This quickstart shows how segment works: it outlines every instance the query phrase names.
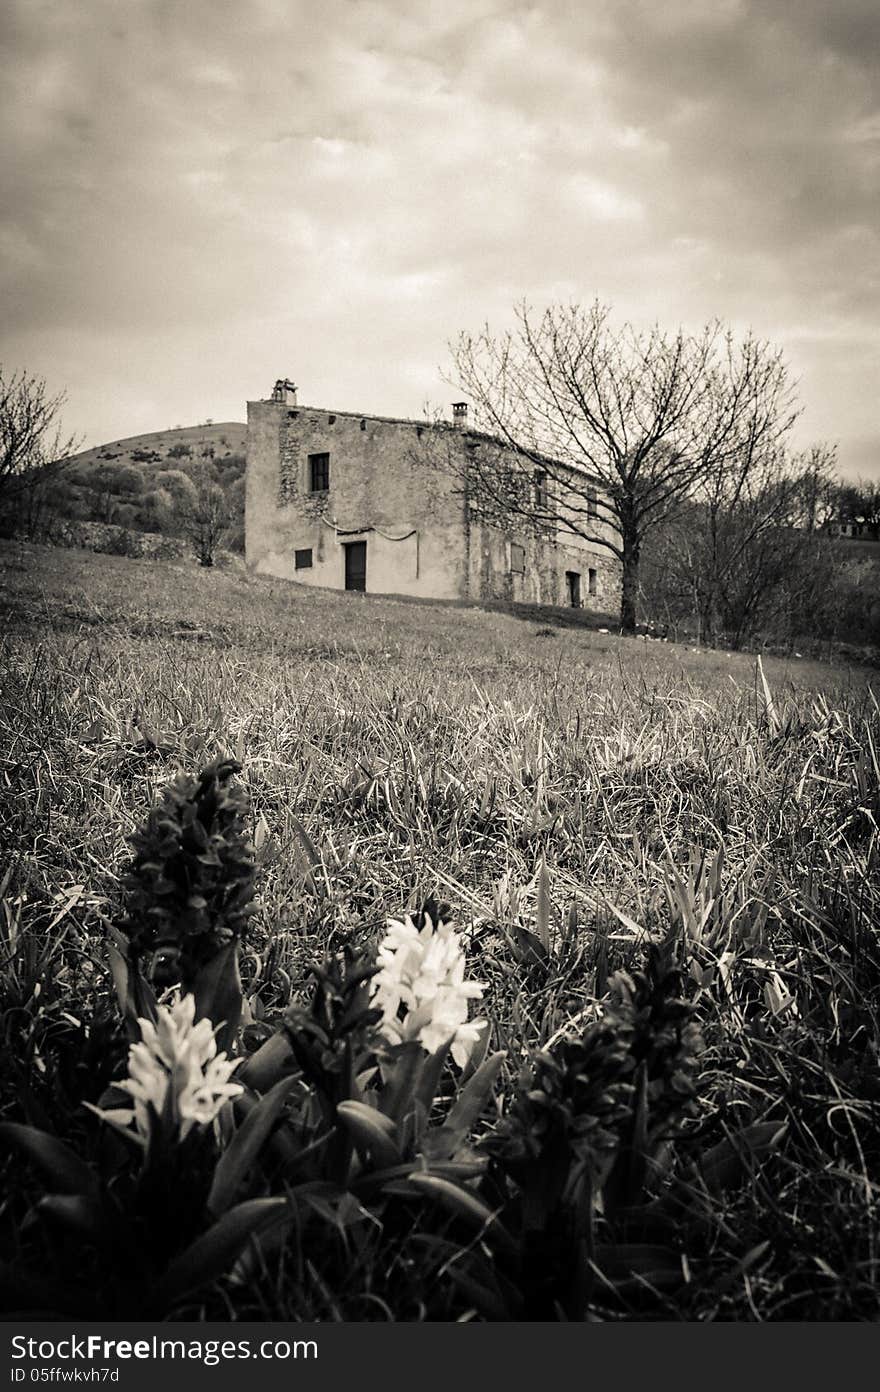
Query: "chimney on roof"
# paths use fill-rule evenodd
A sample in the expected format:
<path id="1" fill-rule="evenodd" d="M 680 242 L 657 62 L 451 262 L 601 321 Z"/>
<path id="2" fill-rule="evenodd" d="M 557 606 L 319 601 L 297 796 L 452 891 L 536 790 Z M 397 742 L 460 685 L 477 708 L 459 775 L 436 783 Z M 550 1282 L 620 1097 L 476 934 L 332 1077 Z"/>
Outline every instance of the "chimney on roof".
<path id="1" fill-rule="evenodd" d="M 272 401 L 295 406 L 297 404 L 296 387 L 294 383 L 288 379 L 278 379 L 275 384 L 271 397 Z"/>
<path id="2" fill-rule="evenodd" d="M 462 429 L 466 429 L 468 425 L 468 402 L 452 402 L 453 420 L 453 425 L 458 428 Z"/>

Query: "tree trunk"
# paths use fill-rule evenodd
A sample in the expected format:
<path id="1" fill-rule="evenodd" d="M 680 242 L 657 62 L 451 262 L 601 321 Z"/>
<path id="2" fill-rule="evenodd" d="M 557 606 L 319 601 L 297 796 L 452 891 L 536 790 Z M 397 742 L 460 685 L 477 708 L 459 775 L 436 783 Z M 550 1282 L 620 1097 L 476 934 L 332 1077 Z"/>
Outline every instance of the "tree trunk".
<path id="1" fill-rule="evenodd" d="M 625 531 L 622 540 L 622 582 L 620 622 L 622 632 L 628 634 L 636 633 L 636 609 L 639 584 L 640 558 L 640 541 L 637 536 L 628 535 Z"/>

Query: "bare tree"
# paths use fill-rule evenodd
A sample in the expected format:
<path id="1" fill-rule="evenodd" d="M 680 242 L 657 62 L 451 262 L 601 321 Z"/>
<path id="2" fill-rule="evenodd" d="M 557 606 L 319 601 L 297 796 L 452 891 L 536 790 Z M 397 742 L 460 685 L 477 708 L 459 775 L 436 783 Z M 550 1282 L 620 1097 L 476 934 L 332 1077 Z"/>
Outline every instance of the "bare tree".
<path id="1" fill-rule="evenodd" d="M 525 303 L 517 308 L 518 329 L 495 337 L 487 327 L 477 337 L 464 333 L 452 347 L 456 383 L 474 404 L 477 423 L 490 439 L 484 447 L 470 450 L 461 470 L 463 485 L 485 516 L 502 524 L 516 518 L 553 537 L 577 536 L 608 550 L 622 565 L 621 629 L 634 631 L 641 555 L 644 538 L 676 508 L 708 469 L 721 468 L 740 457 L 774 450 L 795 419 L 787 370 L 779 352 L 750 335 L 740 344 L 716 322 L 697 335 L 611 326 L 609 308 L 596 301 L 590 307 L 556 305 L 537 317 Z M 449 462 L 461 454 L 448 450 Z"/>
<path id="2" fill-rule="evenodd" d="M 859 533 L 876 540 L 880 537 L 880 480 L 860 479 L 854 483 L 845 484 L 840 487 L 838 497 L 838 513 L 841 521 L 857 524 Z"/>
<path id="3" fill-rule="evenodd" d="M 827 532 L 831 523 L 837 518 L 840 510 L 841 485 L 836 475 L 836 446 L 821 443 L 813 446 L 798 457 L 795 462 L 796 483 L 794 493 L 791 519 L 792 525 L 809 532 Z"/>
<path id="4" fill-rule="evenodd" d="M 66 400 L 65 394 L 50 395 L 44 378 L 22 371 L 8 375 L 0 366 L 0 505 L 7 516 L 23 510 L 29 514 L 34 510 L 31 494 L 45 495 L 49 483 L 66 465 L 78 445 L 74 438 L 62 436 L 58 417 Z"/>
<path id="5" fill-rule="evenodd" d="M 821 531 L 827 500 L 833 493 L 834 449 L 819 445 L 803 454 L 789 455 L 782 449 L 770 452 L 746 450 L 734 460 L 715 464 L 701 473 L 686 503 L 655 540 L 653 593 L 679 612 L 690 610 L 700 641 L 711 645 L 723 635 L 737 648 L 760 630 L 790 630 L 795 609 L 800 614 L 813 590 L 812 577 L 826 568 Z"/>

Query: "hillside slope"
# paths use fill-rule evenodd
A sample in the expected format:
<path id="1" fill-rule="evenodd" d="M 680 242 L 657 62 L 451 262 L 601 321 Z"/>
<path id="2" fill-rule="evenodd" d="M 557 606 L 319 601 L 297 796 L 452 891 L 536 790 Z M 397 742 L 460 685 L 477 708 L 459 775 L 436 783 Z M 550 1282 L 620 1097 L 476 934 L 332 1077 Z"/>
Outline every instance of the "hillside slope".
<path id="1" fill-rule="evenodd" d="M 220 459 L 245 452 L 246 426 L 243 422 L 219 422 L 146 433 L 103 444 L 81 452 L 71 458 L 71 466 L 94 466 L 111 461 L 119 464 L 152 465 L 165 468 L 173 468 L 181 450 L 189 449 L 191 458 L 198 458 L 213 449 L 213 458 Z"/>
<path id="2" fill-rule="evenodd" d="M 0 541 L 0 638 L 23 633 L 120 644 L 134 655 L 158 641 L 164 648 L 214 653 L 249 667 L 253 662 L 315 670 L 380 672 L 406 689 L 417 672 L 429 674 L 438 691 L 453 683 L 502 679 L 509 694 L 519 686 L 524 700 L 536 681 L 580 685 L 585 695 L 606 683 L 649 689 L 658 684 L 694 694 L 756 688 L 755 657 L 749 654 L 702 650 L 588 629 L 556 626 L 569 612 L 541 611 L 540 620 L 478 607 L 331 591 L 251 574 L 242 568 L 203 570 L 194 562 L 148 561 Z M 763 665 L 774 690 L 825 691 L 866 687 L 873 673 L 856 662 L 834 665 L 766 656 Z"/>

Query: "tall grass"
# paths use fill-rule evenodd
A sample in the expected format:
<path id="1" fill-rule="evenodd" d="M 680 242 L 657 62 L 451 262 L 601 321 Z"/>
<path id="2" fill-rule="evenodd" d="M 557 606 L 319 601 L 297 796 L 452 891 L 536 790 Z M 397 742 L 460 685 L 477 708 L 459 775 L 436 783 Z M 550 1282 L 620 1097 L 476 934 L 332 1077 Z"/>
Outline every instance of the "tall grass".
<path id="1" fill-rule="evenodd" d="M 95 1102 L 124 1059 L 102 944 L 118 910 L 129 837 L 166 781 L 228 750 L 244 764 L 260 878 L 259 910 L 244 970 L 252 1044 L 289 1002 L 304 999 L 308 969 L 330 949 L 375 944 L 385 920 L 432 897 L 446 899 L 463 927 L 496 1047 L 507 1051 L 496 1104 L 504 1112 L 528 1051 L 555 1045 L 601 1015 L 610 976 L 642 966 L 649 944 L 675 938 L 702 1035 L 692 1116 L 677 1140 L 677 1270 L 645 1264 L 616 1278 L 611 1259 L 589 1298 L 593 1318 L 844 1319 L 877 1317 L 877 1204 L 880 1158 L 878 855 L 880 712 L 864 673 L 709 654 L 570 630 L 549 633 L 502 615 L 329 594 L 193 570 L 71 554 L 60 574 L 53 552 L 5 550 L 7 610 L 2 647 L 0 951 L 4 1069 L 1 1111 L 96 1145 L 82 1101 Z M 312 1254 L 307 1313 L 317 1318 L 419 1318 L 393 1248 L 368 1244 L 339 1288 Z M 302 1288 L 280 1260 L 235 1307 L 262 1316 L 303 1315 Z M 18 1222 L 35 1192 L 31 1177 L 7 1166 L 5 1220 Z M 462 1292 L 443 1307 L 447 1318 L 468 1316 Z M 632 1238 L 651 1248 L 650 1213 Z"/>

